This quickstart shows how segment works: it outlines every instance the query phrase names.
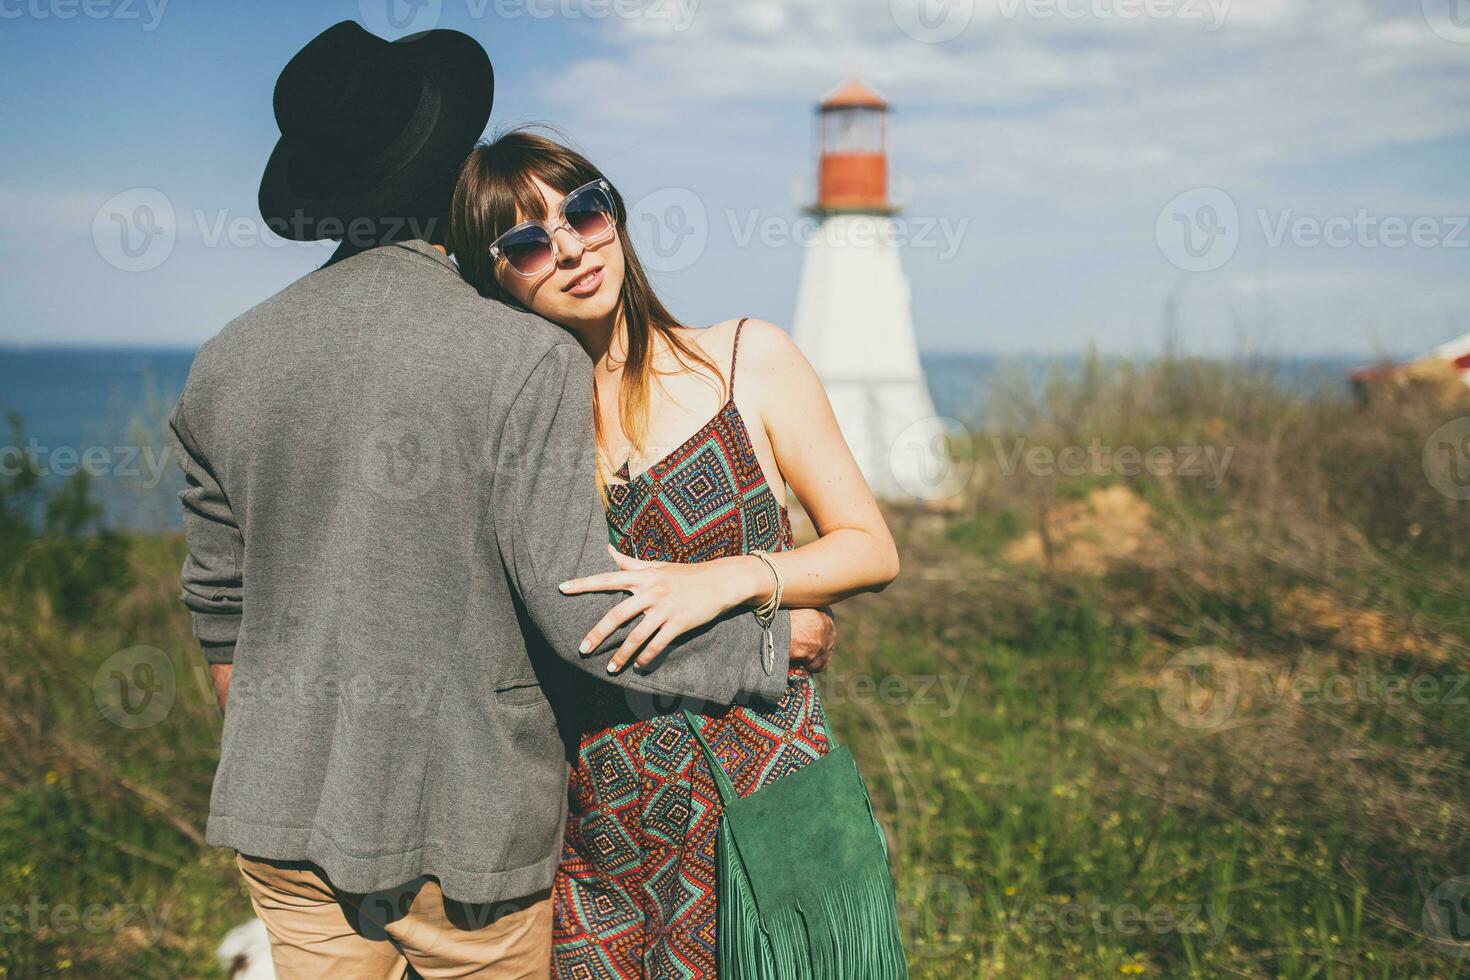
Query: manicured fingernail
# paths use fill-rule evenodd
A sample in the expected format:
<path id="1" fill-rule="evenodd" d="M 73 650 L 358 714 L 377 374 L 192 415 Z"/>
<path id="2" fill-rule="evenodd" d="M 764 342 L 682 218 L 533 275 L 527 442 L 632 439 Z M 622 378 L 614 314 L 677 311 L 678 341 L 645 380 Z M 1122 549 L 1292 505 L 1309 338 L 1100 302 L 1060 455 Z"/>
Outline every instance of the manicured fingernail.
<path id="1" fill-rule="evenodd" d="M 566 591 L 570 583 L 566 581 L 559 583 L 558 589 L 562 591 Z"/>
<path id="2" fill-rule="evenodd" d="M 607 666 L 607 671 L 610 673 L 616 673 L 617 669 L 617 665 L 613 662 L 609 662 Z"/>
<path id="3" fill-rule="evenodd" d="M 579 646 L 579 653 L 585 654 L 589 652 L 591 648 L 590 642 L 584 639 Z"/>

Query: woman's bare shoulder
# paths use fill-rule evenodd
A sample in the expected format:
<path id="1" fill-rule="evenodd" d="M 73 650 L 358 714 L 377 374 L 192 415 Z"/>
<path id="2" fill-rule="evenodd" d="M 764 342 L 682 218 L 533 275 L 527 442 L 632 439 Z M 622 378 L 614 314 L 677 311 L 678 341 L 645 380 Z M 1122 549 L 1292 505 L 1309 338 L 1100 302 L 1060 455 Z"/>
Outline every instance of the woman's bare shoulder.
<path id="1" fill-rule="evenodd" d="M 763 360 L 788 358 L 792 355 L 800 353 L 789 334 L 779 326 L 771 322 L 753 317 L 746 317 L 740 333 L 740 355 L 742 359 L 749 356 Z M 732 345 L 735 325 L 740 320 L 733 320 L 731 328 Z"/>
<path id="2" fill-rule="evenodd" d="M 732 351 L 735 329 L 738 319 L 718 321 L 706 326 L 684 326 L 677 328 L 675 332 L 679 339 L 693 346 L 706 355 L 718 360 L 722 355 L 727 356 Z"/>
<path id="3" fill-rule="evenodd" d="M 782 378 L 790 378 L 793 367 L 799 372 L 807 364 L 788 333 L 774 323 L 754 317 L 736 317 L 716 322 L 706 327 L 684 328 L 679 331 L 680 339 L 690 343 L 717 365 L 722 375 L 727 376 L 731 363 L 735 362 L 739 389 L 749 394 L 772 385 L 779 387 Z M 737 333 L 739 347 L 736 351 Z"/>

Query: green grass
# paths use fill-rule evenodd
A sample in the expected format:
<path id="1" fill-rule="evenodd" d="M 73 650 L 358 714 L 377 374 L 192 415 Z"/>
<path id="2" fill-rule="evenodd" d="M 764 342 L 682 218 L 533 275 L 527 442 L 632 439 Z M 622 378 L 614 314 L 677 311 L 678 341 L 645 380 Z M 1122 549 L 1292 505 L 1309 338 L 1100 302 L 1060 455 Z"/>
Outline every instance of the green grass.
<path id="1" fill-rule="evenodd" d="M 219 717 L 201 684 L 205 681 L 176 597 L 182 540 L 169 538 L 119 538 L 114 547 L 128 567 L 126 592 L 66 582 L 70 592 L 86 595 L 87 612 L 67 617 L 37 588 L 0 598 L 0 653 L 6 678 L 0 710 L 0 743 L 6 761 L 0 771 L 0 937 L 0 975 L 26 978 L 43 975 L 165 977 L 216 975 L 211 952 L 223 932 L 250 914 L 229 854 L 201 845 L 218 739 Z M 127 678 L 138 662 L 161 668 L 150 681 L 167 713 L 151 710 L 138 717 L 157 723 L 127 730 L 114 722 L 120 703 L 109 664 L 119 665 L 115 655 L 141 646 L 149 650 L 121 660 Z"/>
<path id="2" fill-rule="evenodd" d="M 1184 478 L 1004 475 L 984 460 L 962 507 L 950 514 L 891 512 L 905 571 L 888 591 L 841 607 L 839 655 L 820 687 L 832 718 L 859 758 L 888 836 L 915 976 L 1357 978 L 1470 976 L 1470 967 L 1426 938 L 1424 908 L 1434 888 L 1470 869 L 1470 617 L 1470 510 L 1427 487 L 1418 458 L 1424 435 L 1447 417 L 1442 409 L 1293 400 L 1240 373 L 1170 361 L 1017 394 L 1006 428 L 1042 445 L 1219 443 L 1236 451 L 1226 482 L 1214 489 Z M 42 533 L 26 533 L 0 493 L 0 934 L 0 976 L 213 977 L 212 947 L 251 911 L 228 855 L 200 844 L 220 724 L 177 594 L 180 538 L 82 537 L 85 509 L 73 494 Z M 1150 508 L 1152 539 L 1097 573 L 1007 561 L 1008 546 L 1053 515 L 1087 508 L 1089 491 L 1122 483 Z M 117 725 L 116 655 L 143 645 L 154 651 L 123 656 L 123 677 L 173 687 L 168 709 L 146 728 Z"/>
<path id="3" fill-rule="evenodd" d="M 1465 837 L 1464 821 L 1419 810 L 1430 802 L 1463 812 L 1466 793 L 1459 775 L 1470 739 L 1460 705 L 1291 704 L 1283 698 L 1244 704 L 1217 730 L 1191 730 L 1164 713 L 1156 680 L 1171 656 L 1207 641 L 1193 621 L 1211 618 L 1285 650 L 1302 640 L 1273 615 L 1265 587 L 1197 593 L 1182 587 L 1171 569 L 1080 583 L 987 565 L 942 533 L 905 550 L 929 575 L 850 605 L 829 709 L 860 758 L 893 841 L 916 976 L 1199 976 L 1298 977 L 1457 976 L 1457 963 L 1423 944 L 1419 920 L 1428 889 L 1457 873 Z M 843 674 L 865 670 L 903 677 L 946 675 L 964 692 L 959 709 L 852 697 Z M 1298 662 L 1241 649 L 1243 700 L 1268 693 Z M 1134 603 L 1161 588 L 1185 635 L 1160 638 Z M 1370 677 L 1386 668 L 1367 660 L 1334 664 L 1345 676 Z M 1453 684 L 1458 668 L 1416 671 Z"/>

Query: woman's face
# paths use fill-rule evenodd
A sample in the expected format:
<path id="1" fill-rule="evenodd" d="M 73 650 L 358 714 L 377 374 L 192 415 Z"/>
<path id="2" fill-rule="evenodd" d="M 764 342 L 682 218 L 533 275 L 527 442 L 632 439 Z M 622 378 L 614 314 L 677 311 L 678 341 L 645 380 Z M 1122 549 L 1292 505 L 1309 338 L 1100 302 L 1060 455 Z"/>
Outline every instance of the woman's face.
<path id="1" fill-rule="evenodd" d="M 503 260 L 496 263 L 495 273 L 500 286 L 518 301 L 543 317 L 568 328 L 604 323 L 616 307 L 621 293 L 625 269 L 621 241 L 616 232 L 597 244 L 586 245 L 564 225 L 555 225 L 553 220 L 565 195 L 532 177 L 545 202 L 542 214 L 518 214 L 518 221 L 541 219 L 553 224 L 553 235 L 557 251 L 557 263 L 546 272 L 530 278 L 514 273 Z"/>

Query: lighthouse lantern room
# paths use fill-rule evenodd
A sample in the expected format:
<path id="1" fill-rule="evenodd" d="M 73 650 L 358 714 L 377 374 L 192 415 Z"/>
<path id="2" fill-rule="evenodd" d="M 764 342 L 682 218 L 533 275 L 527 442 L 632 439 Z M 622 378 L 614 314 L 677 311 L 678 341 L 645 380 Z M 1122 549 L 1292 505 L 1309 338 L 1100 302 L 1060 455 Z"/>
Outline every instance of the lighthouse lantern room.
<path id="1" fill-rule="evenodd" d="M 818 107 L 816 144 L 819 149 L 817 209 L 830 211 L 843 210 L 860 210 L 886 213 L 892 210 L 887 202 L 887 102 L 855 79 L 825 97 Z"/>

